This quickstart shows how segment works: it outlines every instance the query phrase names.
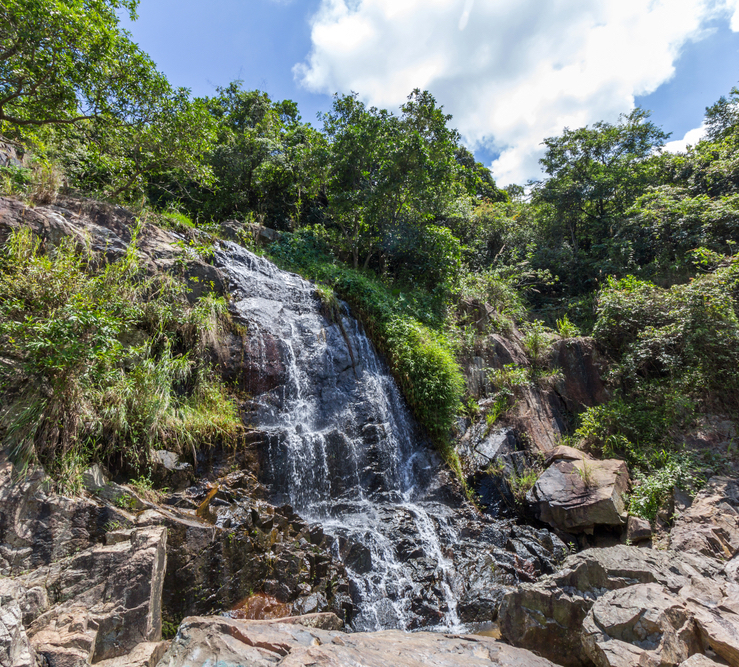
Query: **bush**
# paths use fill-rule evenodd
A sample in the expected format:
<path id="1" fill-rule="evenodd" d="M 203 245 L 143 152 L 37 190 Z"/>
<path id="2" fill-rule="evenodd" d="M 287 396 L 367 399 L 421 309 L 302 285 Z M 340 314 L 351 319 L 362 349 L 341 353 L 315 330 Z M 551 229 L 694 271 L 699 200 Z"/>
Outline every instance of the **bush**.
<path id="1" fill-rule="evenodd" d="M 653 521 L 659 511 L 666 503 L 672 495 L 675 488 L 688 489 L 693 487 L 696 483 L 696 479 L 693 473 L 690 461 L 673 458 L 665 463 L 664 467 L 655 470 L 650 474 L 646 474 L 640 471 L 635 472 L 635 483 L 629 503 L 629 513 Z"/>
<path id="2" fill-rule="evenodd" d="M 739 256 L 725 258 L 718 268 L 685 284 L 663 289 L 647 282 L 630 277 L 620 280 L 610 279 L 598 298 L 598 318 L 594 330 L 594 338 L 619 362 L 614 375 L 627 388 L 633 388 L 646 381 L 663 380 L 710 407 L 735 413 L 739 407 L 739 320 L 736 313 L 736 299 L 739 292 Z"/>
<path id="3" fill-rule="evenodd" d="M 208 367 L 206 349 L 222 325 L 226 310 L 223 300 L 210 296 L 189 307 L 182 282 L 166 277 L 146 278 L 138 266 L 134 240 L 123 259 L 107 264 L 67 239 L 46 255 L 41 252 L 39 241 L 26 229 L 10 236 L 0 257 L 0 386 L 4 393 L 0 414 L 0 435 L 15 464 L 23 469 L 33 462 L 41 462 L 54 477 L 62 478 L 70 460 L 78 467 L 95 460 L 104 461 L 115 470 L 143 471 L 149 459 L 149 449 L 163 447 L 182 451 L 185 445 L 194 446 L 230 440 L 240 431 L 238 412 Z"/>

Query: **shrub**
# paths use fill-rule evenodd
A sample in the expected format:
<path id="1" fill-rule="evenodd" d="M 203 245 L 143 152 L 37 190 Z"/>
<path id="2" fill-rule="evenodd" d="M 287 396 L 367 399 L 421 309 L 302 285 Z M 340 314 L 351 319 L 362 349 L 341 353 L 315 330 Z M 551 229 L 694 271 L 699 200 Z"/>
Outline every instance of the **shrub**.
<path id="1" fill-rule="evenodd" d="M 630 277 L 620 280 L 610 279 L 598 297 L 598 318 L 594 330 L 594 338 L 619 362 L 614 376 L 628 389 L 655 380 L 666 381 L 708 406 L 736 413 L 739 408 L 739 320 L 736 313 L 736 300 L 739 289 L 739 256 L 725 259 L 719 268 L 686 284 L 662 289 L 650 283 Z"/>
<path id="2" fill-rule="evenodd" d="M 209 368 L 205 351 L 216 335 L 226 312 L 225 301 L 211 296 L 188 306 L 184 285 L 171 277 L 146 278 L 138 265 L 134 240 L 123 258 L 108 264 L 67 239 L 47 254 L 42 254 L 39 241 L 26 229 L 10 236 L 0 255 L 0 382 L 5 402 L 0 412 L 0 435 L 14 462 L 22 469 L 37 460 L 54 476 L 63 477 L 72 459 L 77 467 L 95 460 L 106 461 L 113 469 L 142 471 L 147 465 L 150 449 L 165 447 L 182 451 L 185 445 L 194 446 L 229 440 L 240 432 L 238 412 Z"/>
<path id="3" fill-rule="evenodd" d="M 635 484 L 630 498 L 629 507 L 630 513 L 652 521 L 656 518 L 657 514 L 671 496 L 675 488 L 692 488 L 696 483 L 696 479 L 693 473 L 691 461 L 674 458 L 666 462 L 664 466 L 647 475 L 639 470 L 635 474 Z"/>
<path id="4" fill-rule="evenodd" d="M 525 325 L 524 330 L 523 346 L 531 359 L 534 370 L 540 369 L 545 363 L 547 354 L 551 346 L 551 335 L 542 322 L 538 320 L 535 320 Z"/>
<path id="5" fill-rule="evenodd" d="M 577 326 L 571 322 L 566 313 L 564 316 L 556 321 L 557 332 L 561 338 L 566 339 L 579 337 L 581 334 Z"/>

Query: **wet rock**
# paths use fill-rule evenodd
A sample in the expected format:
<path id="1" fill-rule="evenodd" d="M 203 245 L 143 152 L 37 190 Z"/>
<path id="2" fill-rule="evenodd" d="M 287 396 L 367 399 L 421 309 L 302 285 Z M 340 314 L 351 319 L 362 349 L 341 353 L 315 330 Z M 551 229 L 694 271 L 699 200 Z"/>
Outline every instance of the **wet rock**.
<path id="1" fill-rule="evenodd" d="M 190 486 L 194 481 L 194 473 L 192 465 L 186 462 L 180 462 L 178 454 L 164 450 L 156 450 L 151 453 L 152 477 L 157 488 L 166 488 L 175 492 L 182 490 Z"/>
<path id="2" fill-rule="evenodd" d="M 543 473 L 527 496 L 526 501 L 532 505 L 539 519 L 564 532 L 581 532 L 592 533 L 595 526 L 620 526 L 626 522 L 626 510 L 624 496 L 629 486 L 629 474 L 625 462 L 616 460 L 594 461 L 579 452 L 579 459 L 560 458 L 555 460 Z"/>
<path id="3" fill-rule="evenodd" d="M 725 477 L 715 477 L 710 479 L 707 485 L 695 498 L 691 506 L 681 512 L 670 533 L 670 548 L 680 551 L 691 550 L 709 556 L 721 558 L 731 558 L 739 553 L 739 480 Z"/>
<path id="4" fill-rule="evenodd" d="M 353 665 L 360 667 L 419 667 L 429 665 L 440 667 L 513 667 L 519 665 L 530 667 L 545 667 L 553 664 L 529 652 L 508 646 L 490 638 L 478 636 L 458 636 L 423 632 L 409 634 L 397 631 L 347 634 L 314 628 L 297 618 L 290 624 L 279 621 L 247 622 L 228 619 L 194 617 L 185 619 L 172 645 L 160 662 L 159 667 L 200 667 L 210 661 L 226 667 L 241 665 L 264 667 L 280 664 L 285 667 L 299 667 L 318 664 L 330 667 Z"/>
<path id="5" fill-rule="evenodd" d="M 630 515 L 627 522 L 627 541 L 634 544 L 651 539 L 652 535 L 652 530 L 650 522 L 648 520 Z"/>
<path id="6" fill-rule="evenodd" d="M 169 566 L 166 577 L 163 600 L 165 618 L 170 622 L 179 622 L 184 616 L 236 609 L 254 592 L 266 593 L 291 610 L 312 595 L 313 601 L 321 603 L 320 612 L 329 607 L 342 611 L 341 600 L 334 605 L 333 598 L 344 581 L 344 569 L 329 553 L 322 537 L 321 544 L 311 545 L 306 538 L 312 534 L 309 527 L 288 504 L 278 507 L 252 498 L 250 485 L 244 479 L 247 473 L 239 472 L 219 479 L 216 487 L 193 487 L 184 493 L 194 506 L 217 490 L 209 504 L 209 519 L 205 521 L 174 508 L 170 511 L 163 508 L 142 514 L 138 520 L 166 526 L 169 534 L 168 549 Z M 314 525 L 312 533 L 317 540 L 320 531 Z"/>

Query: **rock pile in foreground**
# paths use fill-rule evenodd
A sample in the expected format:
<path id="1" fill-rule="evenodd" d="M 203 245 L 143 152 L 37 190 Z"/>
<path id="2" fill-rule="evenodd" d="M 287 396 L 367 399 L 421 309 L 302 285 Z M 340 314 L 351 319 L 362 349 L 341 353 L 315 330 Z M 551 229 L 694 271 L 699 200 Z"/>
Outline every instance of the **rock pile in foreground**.
<path id="1" fill-rule="evenodd" d="M 331 622 L 331 613 L 294 618 L 290 624 L 283 621 L 240 621 L 222 617 L 191 617 L 184 619 L 176 638 L 157 667 L 201 667 L 206 664 L 221 667 L 305 667 L 317 665 L 324 667 L 429 667 L 551 667 L 552 663 L 525 650 L 508 646 L 490 638 L 478 636 L 458 636 L 424 632 L 408 634 L 400 631 L 349 634 L 339 631 L 306 626 L 339 627 Z"/>
<path id="2" fill-rule="evenodd" d="M 559 572 L 534 584 L 524 584 L 504 597 L 499 618 L 503 636 L 514 645 L 523 646 L 566 667 L 632 667 L 663 667 L 683 665 L 720 664 L 739 666 L 739 556 L 726 563 L 691 552 L 661 551 L 621 545 L 605 549 L 591 549 L 569 557 Z M 697 654 L 703 654 L 707 662 L 686 662 Z"/>

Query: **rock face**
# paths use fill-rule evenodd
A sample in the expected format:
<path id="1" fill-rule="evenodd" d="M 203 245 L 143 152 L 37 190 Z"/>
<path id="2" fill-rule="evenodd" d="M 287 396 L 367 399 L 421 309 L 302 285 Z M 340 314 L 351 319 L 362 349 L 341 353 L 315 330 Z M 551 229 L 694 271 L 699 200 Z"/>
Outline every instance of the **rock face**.
<path id="1" fill-rule="evenodd" d="M 239 474 L 212 473 L 213 463 L 198 455 L 191 468 L 165 452 L 154 453 L 154 478 L 175 492 L 166 495 L 166 507 L 157 507 L 92 473 L 86 483 L 93 497 L 66 505 L 51 494 L 45 494 L 43 507 L 33 498 L 17 502 L 0 517 L 0 571 L 17 572 L 39 567 L 111 540 L 124 544 L 130 531 L 166 527 L 168 562 L 162 606 L 168 628 L 186 615 L 214 613 L 238 608 L 253 592 L 262 593 L 297 613 L 331 610 L 347 621 L 358 618 L 355 628 L 400 627 L 409 629 L 442 623 L 452 626 L 462 619 L 488 620 L 496 614 L 502 588 L 552 570 L 565 549 L 548 531 L 522 531 L 512 522 L 479 517 L 416 428 L 388 371 L 359 324 L 346 314 L 340 324 L 328 320 L 313 285 L 230 243 L 219 243 L 212 266 L 184 253 L 178 236 L 150 225 L 140 230 L 138 247 L 142 263 L 151 272 L 184 270 L 195 285 L 213 284 L 217 293 L 229 288 L 233 315 L 244 327 L 243 335 L 232 335 L 216 352 L 222 373 L 251 396 L 241 405 L 243 418 L 253 428 L 234 465 Z M 0 241 L 22 226 L 31 228 L 46 248 L 72 237 L 113 259 L 125 252 L 137 219 L 124 209 L 84 200 L 58 200 L 50 206 L 32 208 L 10 199 L 0 199 Z M 37 532 L 12 528 L 17 516 L 30 517 Z"/>
<path id="2" fill-rule="evenodd" d="M 439 667 L 550 667 L 552 663 L 527 651 L 511 647 L 489 638 L 476 636 L 458 636 L 423 632 L 411 634 L 394 631 L 349 634 L 307 627 L 302 619 L 295 619 L 295 623 L 242 621 L 210 617 L 192 617 L 184 620 L 177 636 L 157 667 L 199 667 L 212 664 L 221 667 L 307 667 L 312 664 L 330 667 L 344 667 L 351 665 L 358 667 L 418 667 L 432 665 Z"/>
<path id="3" fill-rule="evenodd" d="M 347 622 L 351 618 L 352 606 L 344 568 L 331 554 L 335 542 L 320 527 L 304 521 L 287 505 L 276 507 L 255 497 L 262 493 L 251 475 L 244 472 L 234 472 L 219 478 L 213 483 L 194 486 L 181 493 L 169 495 L 164 501 L 173 504 L 144 512 L 136 520 L 138 525 L 166 525 L 168 532 L 168 567 L 163 602 L 166 621 L 178 623 L 184 616 L 226 611 L 238 606 L 255 591 L 264 592 L 289 608 L 289 613 L 333 611 Z"/>
<path id="4" fill-rule="evenodd" d="M 604 403 L 610 398 L 601 377 L 606 365 L 597 351 L 593 340 L 589 338 L 572 338 L 555 341 L 551 350 L 552 364 L 561 370 L 562 378 L 557 384 L 556 388 L 559 395 L 570 413 L 577 414 L 586 408 Z"/>
<path id="5" fill-rule="evenodd" d="M 23 623 L 23 614 L 19 602 L 23 597 L 26 591 L 16 582 L 9 579 L 0 579 L 0 667 L 36 667 L 36 654 L 27 636 Z"/>
<path id="6" fill-rule="evenodd" d="M 720 657 L 731 665 L 739 665 L 739 584 L 732 563 L 727 564 L 696 554 L 618 546 L 606 549 L 591 549 L 569 557 L 556 575 L 545 577 L 535 584 L 524 584 L 504 597 L 499 617 L 502 635 L 513 644 L 525 647 L 566 666 L 624 667 L 628 665 L 677 666 L 697 652 Z"/>
<path id="7" fill-rule="evenodd" d="M 166 531 L 162 526 L 120 529 L 116 517 L 122 518 L 118 512 L 84 499 L 71 499 L 46 493 L 44 476 L 38 471 L 21 484 L 10 483 L 10 464 L 4 463 L 0 468 L 0 566 L 4 576 L 0 589 L 0 610 L 7 649 L 0 649 L 8 657 L 9 665 L 21 664 L 35 654 L 43 658 L 49 667 L 82 665 L 127 654 L 142 642 L 159 642 L 161 638 L 161 601 L 166 561 Z"/>
<path id="8" fill-rule="evenodd" d="M 124 208 L 86 199 L 59 198 L 51 205 L 33 208 L 13 199 L 0 197 L 0 244 L 5 242 L 10 233 L 24 227 L 30 228 L 47 247 L 57 245 L 65 238 L 71 238 L 112 260 L 123 256 L 137 226 L 137 218 Z M 189 298 L 196 299 L 212 289 L 220 294 L 225 293 L 225 282 L 221 272 L 192 253 L 185 252 L 177 242 L 181 239 L 153 225 L 144 225 L 137 238 L 140 260 L 151 274 L 161 271 L 184 276 L 190 289 Z"/>
<path id="9" fill-rule="evenodd" d="M 92 469 L 84 477 L 93 495 L 89 498 L 67 498 L 51 493 L 42 471 L 35 471 L 22 483 L 12 483 L 10 463 L 0 464 L 0 575 L 7 577 L 0 580 L 0 666 L 35 665 L 35 654 L 47 661 L 47 667 L 86 665 L 91 661 L 112 667 L 153 665 L 160 656 L 162 609 L 169 624 L 195 612 L 225 611 L 241 602 L 254 590 L 272 591 L 292 610 L 319 611 L 334 609 L 344 617 L 352 608 L 342 567 L 332 557 L 322 529 L 304 522 L 288 507 L 276 508 L 254 498 L 256 482 L 246 473 L 232 473 L 218 480 L 216 493 L 210 493 L 214 485 L 202 484 L 183 492 L 170 494 L 165 500 L 179 506 L 158 507 L 134 497 L 128 489 L 107 482 L 99 469 Z M 138 513 L 114 504 L 128 493 L 126 507 L 139 506 Z"/>
<path id="10" fill-rule="evenodd" d="M 629 489 L 629 474 L 625 462 L 617 460 L 596 461 L 579 451 L 565 447 L 559 447 L 549 454 L 551 463 L 527 496 L 527 502 L 532 505 L 538 518 L 556 528 L 569 533 L 578 532 L 592 533 L 595 526 L 620 526 L 626 523 L 626 510 L 624 495 Z"/>
<path id="11" fill-rule="evenodd" d="M 670 547 L 677 551 L 692 550 L 705 555 L 718 558 L 732 558 L 739 553 L 739 480 L 723 477 L 714 477 L 696 497 L 691 506 L 681 513 L 670 532 Z"/>
<path id="12" fill-rule="evenodd" d="M 699 632 L 693 617 L 682 601 L 669 593 L 660 584 L 641 584 L 609 592 L 599 598 L 588 613 L 583 624 L 582 640 L 584 652 L 597 667 L 662 664 L 678 665 L 702 648 Z"/>

